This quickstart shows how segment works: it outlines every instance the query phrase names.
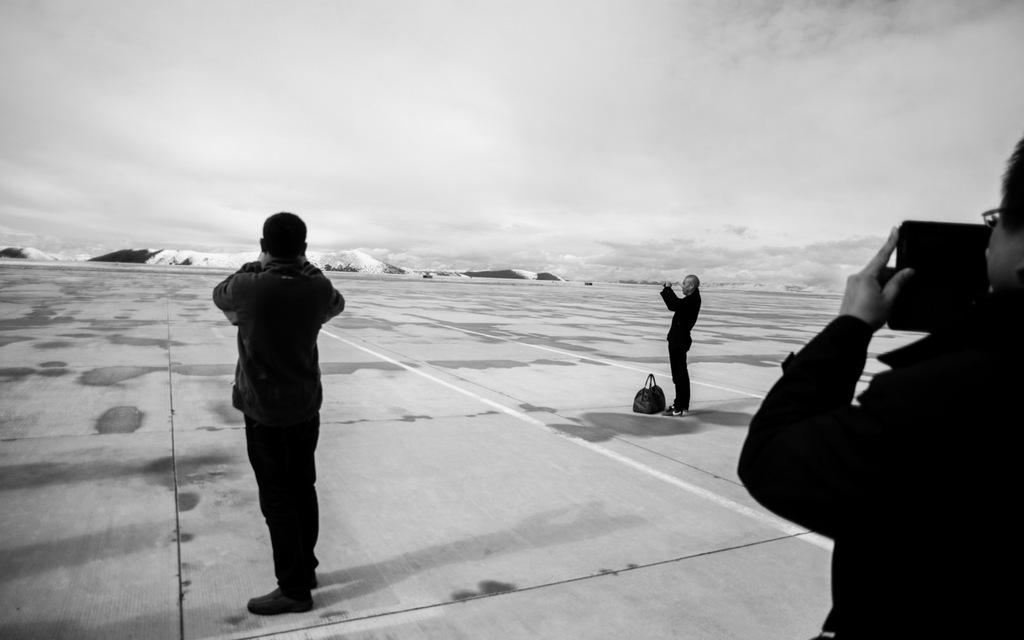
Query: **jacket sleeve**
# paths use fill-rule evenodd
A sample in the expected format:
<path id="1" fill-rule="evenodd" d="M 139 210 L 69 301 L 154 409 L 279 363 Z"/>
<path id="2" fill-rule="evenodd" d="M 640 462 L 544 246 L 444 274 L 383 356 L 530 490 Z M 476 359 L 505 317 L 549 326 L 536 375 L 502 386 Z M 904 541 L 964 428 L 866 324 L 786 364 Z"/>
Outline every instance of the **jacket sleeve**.
<path id="1" fill-rule="evenodd" d="M 883 454 L 883 426 L 858 407 L 851 405 L 857 381 L 862 373 L 872 332 L 866 323 L 849 315 L 836 319 L 785 365 L 783 377 L 775 384 L 752 421 L 739 459 L 739 476 L 752 496 L 769 510 L 800 525 L 833 537 L 840 523 L 867 502 L 878 480 L 880 459 Z"/>
<path id="2" fill-rule="evenodd" d="M 665 302 L 666 306 L 670 311 L 674 311 L 678 310 L 679 306 L 682 302 L 682 301 L 670 287 L 663 287 L 660 293 L 661 296 Z"/>
<path id="3" fill-rule="evenodd" d="M 330 285 L 330 295 L 327 308 L 326 315 L 324 322 L 326 322 L 340 314 L 345 309 L 345 300 L 340 292 L 333 288 L 333 285 Z"/>
<path id="4" fill-rule="evenodd" d="M 229 276 L 223 281 L 214 287 L 212 298 L 215 305 L 221 310 L 225 312 L 233 312 L 236 310 L 234 301 L 231 294 L 231 285 L 233 278 L 241 272 L 237 272 Z"/>

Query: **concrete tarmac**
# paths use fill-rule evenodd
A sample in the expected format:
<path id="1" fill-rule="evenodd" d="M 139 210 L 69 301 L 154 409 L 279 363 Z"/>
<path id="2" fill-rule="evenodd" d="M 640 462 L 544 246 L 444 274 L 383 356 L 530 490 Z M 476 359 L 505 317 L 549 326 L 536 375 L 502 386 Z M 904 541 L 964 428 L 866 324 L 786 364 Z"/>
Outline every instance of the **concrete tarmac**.
<path id="1" fill-rule="evenodd" d="M 310 613 L 263 617 L 248 614 L 245 601 L 275 588 L 270 546 L 246 452 L 242 415 L 230 406 L 237 332 L 211 303 L 211 290 L 230 272 L 214 269 L 0 261 L 0 638 L 94 639 L 393 638 L 398 639 L 595 638 L 794 639 L 815 636 L 829 608 L 831 542 L 775 517 L 751 500 L 736 477 L 736 463 L 750 417 L 781 372 L 779 363 L 836 316 L 839 297 L 706 290 L 693 338 L 691 415 L 682 419 L 632 413 L 632 399 L 650 371 L 672 401 L 665 335 L 671 317 L 654 287 L 595 284 L 329 274 L 348 302 L 344 313 L 325 326 L 319 342 L 325 398 L 317 459 L 321 522 L 319 584 Z M 882 330 L 872 342 L 872 357 L 915 338 Z M 883 366 L 870 357 L 862 385 Z"/>

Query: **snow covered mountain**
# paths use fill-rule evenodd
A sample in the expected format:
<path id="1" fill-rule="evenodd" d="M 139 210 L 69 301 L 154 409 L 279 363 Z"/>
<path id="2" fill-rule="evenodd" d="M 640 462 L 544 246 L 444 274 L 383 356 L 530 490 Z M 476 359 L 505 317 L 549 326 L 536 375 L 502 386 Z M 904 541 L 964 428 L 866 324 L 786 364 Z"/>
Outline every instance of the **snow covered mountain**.
<path id="1" fill-rule="evenodd" d="M 463 272 L 463 275 L 471 277 L 533 280 L 541 280 L 564 281 L 564 279 L 554 274 L 543 272 L 540 273 L 518 269 L 507 269 L 503 270 L 477 271 L 469 271 Z"/>
<path id="2" fill-rule="evenodd" d="M 188 265 L 237 269 L 243 264 L 257 260 L 260 252 L 222 253 L 206 253 L 188 250 L 174 250 L 126 249 L 95 257 L 91 261 L 152 264 L 159 265 Z M 312 264 L 325 271 L 336 271 L 370 273 L 390 273 L 394 274 L 411 273 L 411 271 L 385 263 L 359 251 L 310 252 L 305 255 Z"/>
<path id="3" fill-rule="evenodd" d="M 10 258 L 34 260 L 45 261 L 75 261 L 83 258 L 70 256 L 62 254 L 52 254 L 28 247 L 0 247 L 0 257 L 5 258 Z"/>
<path id="4" fill-rule="evenodd" d="M 329 252 L 307 252 L 307 259 L 313 264 L 325 271 L 336 271 L 370 273 L 405 274 L 413 271 L 378 260 L 367 254 L 356 250 Z"/>
<path id="5" fill-rule="evenodd" d="M 306 258 L 313 264 L 324 271 L 332 271 L 383 274 L 404 274 L 513 279 L 563 281 L 562 277 L 546 272 L 539 273 L 520 269 L 458 272 L 451 270 L 419 269 L 409 269 L 386 263 L 358 250 L 342 250 L 326 252 L 307 251 Z M 225 253 L 207 253 L 188 250 L 156 249 L 125 249 L 89 259 L 93 261 L 166 265 L 184 265 L 236 269 L 245 263 L 255 261 L 258 257 L 258 252 Z"/>

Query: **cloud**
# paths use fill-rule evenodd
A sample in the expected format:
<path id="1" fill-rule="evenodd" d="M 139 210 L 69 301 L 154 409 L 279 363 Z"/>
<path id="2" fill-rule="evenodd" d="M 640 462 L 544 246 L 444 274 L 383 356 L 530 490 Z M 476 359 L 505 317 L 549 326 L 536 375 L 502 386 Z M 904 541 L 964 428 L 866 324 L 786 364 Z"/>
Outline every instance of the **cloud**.
<path id="1" fill-rule="evenodd" d="M 742 237 L 748 236 L 748 232 L 750 231 L 750 226 L 728 225 L 723 225 L 723 228 L 728 232 L 736 235 Z"/>
<path id="2" fill-rule="evenodd" d="M 845 238 L 874 238 L 905 218 L 971 222 L 997 199 L 1002 165 L 1023 129 L 1024 83 L 1011 82 L 1024 55 L 1021 2 L 741 0 L 646 3 L 618 0 L 490 2 L 288 3 L 266 0 L 142 4 L 120 0 L 0 3 L 0 217 L 9 229 L 32 236 L 77 239 L 92 246 L 119 240 L 184 248 L 253 246 L 266 216 L 282 209 L 303 215 L 310 229 L 310 245 L 322 250 L 367 247 L 405 266 L 547 270 L 588 279 L 658 279 L 687 265 L 725 277 L 833 282 L 856 255 L 831 259 Z"/>

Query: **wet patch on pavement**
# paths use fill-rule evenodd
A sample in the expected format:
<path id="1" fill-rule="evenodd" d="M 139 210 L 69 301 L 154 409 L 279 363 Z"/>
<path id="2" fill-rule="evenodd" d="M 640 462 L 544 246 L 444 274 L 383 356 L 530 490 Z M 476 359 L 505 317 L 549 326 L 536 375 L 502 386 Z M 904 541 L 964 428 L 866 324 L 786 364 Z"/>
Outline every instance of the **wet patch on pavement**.
<path id="1" fill-rule="evenodd" d="M 359 316 L 348 316 L 344 314 L 333 321 L 346 330 L 367 329 L 378 329 L 390 331 L 394 329 L 402 323 L 393 322 L 371 317 Z"/>
<path id="2" fill-rule="evenodd" d="M 66 375 L 72 372 L 68 369 L 47 368 L 45 369 L 41 369 L 35 373 L 38 375 L 46 377 L 58 377 Z"/>
<path id="3" fill-rule="evenodd" d="M 177 364 L 172 366 L 172 372 L 183 375 L 192 376 L 215 376 L 234 375 L 236 366 L 235 364 L 195 364 L 187 365 Z"/>
<path id="4" fill-rule="evenodd" d="M 563 360 L 545 359 L 538 359 L 529 364 L 536 365 L 566 366 L 577 366 L 577 362 Z"/>
<path id="5" fill-rule="evenodd" d="M 106 559 L 116 559 L 122 561 L 131 554 L 166 545 L 166 522 L 149 524 L 107 527 L 103 531 L 0 549 L 0 584 L 55 570 L 71 568 Z M 79 636 L 68 636 L 58 634 L 51 636 L 16 636 L 21 637 L 90 637 L 92 633 Z"/>
<path id="6" fill-rule="evenodd" d="M 74 343 L 65 341 L 52 341 L 48 342 L 35 343 L 31 346 L 36 349 L 46 350 L 57 349 L 66 349 L 75 346 Z"/>
<path id="7" fill-rule="evenodd" d="M 324 362 L 320 363 L 321 375 L 346 375 L 351 374 L 361 369 L 389 371 L 402 371 L 403 368 L 388 362 L 362 362 L 350 363 Z"/>
<path id="8" fill-rule="evenodd" d="M 35 369 L 24 367 L 9 367 L 5 368 L 0 368 L 0 384 L 7 382 L 18 382 L 35 373 Z"/>
<path id="9" fill-rule="evenodd" d="M 0 319 L 0 330 L 11 328 L 46 327 L 56 324 L 65 324 L 77 321 L 73 316 L 58 316 L 55 312 L 47 310 L 37 310 L 31 312 L 27 315 L 19 318 Z"/>
<path id="10" fill-rule="evenodd" d="M 529 363 L 512 360 L 427 360 L 427 364 L 441 368 L 452 369 L 466 368 L 471 369 L 505 369 L 529 367 Z"/>
<path id="11" fill-rule="evenodd" d="M 452 600 L 463 600 L 471 598 L 515 591 L 517 587 L 513 584 L 490 580 L 485 580 L 478 583 L 478 590 L 459 590 L 452 593 L 451 596 Z"/>
<path id="12" fill-rule="evenodd" d="M 106 410 L 97 420 L 95 426 L 96 432 L 102 434 L 114 434 L 133 433 L 141 427 L 146 413 L 133 406 L 118 406 Z"/>
<path id="13" fill-rule="evenodd" d="M 86 386 L 110 386 L 154 372 L 163 372 L 167 369 L 162 367 L 119 366 L 111 366 L 97 368 L 83 373 L 78 382 Z"/>
<path id="14" fill-rule="evenodd" d="M 0 491 L 31 489 L 58 485 L 100 482 L 106 480 L 122 481 L 135 476 L 143 478 L 147 484 L 160 486 L 170 490 L 174 490 L 174 459 L 168 455 L 145 462 L 123 462 L 106 459 L 102 465 L 90 460 L 79 462 L 42 462 L 6 465 L 0 477 Z M 178 469 L 185 473 L 195 469 L 216 468 L 239 463 L 236 457 L 218 453 L 210 454 L 179 456 L 177 460 Z"/>
<path id="15" fill-rule="evenodd" d="M 183 492 L 178 494 L 178 503 L 179 511 L 184 512 L 191 511 L 199 504 L 200 500 L 199 494 L 191 492 Z"/>
<path id="16" fill-rule="evenodd" d="M 178 341 L 166 339 L 148 338 L 138 338 L 125 336 L 118 334 L 105 337 L 112 344 L 120 346 L 159 347 L 163 349 L 167 349 L 171 346 L 186 346 L 186 343 Z"/>
<path id="17" fill-rule="evenodd" d="M 17 336 L 0 336 L 0 347 L 2 347 L 19 342 L 32 340 L 35 339 L 31 337 Z"/>

